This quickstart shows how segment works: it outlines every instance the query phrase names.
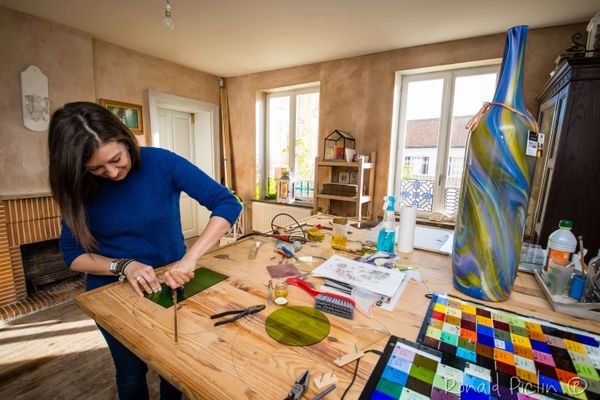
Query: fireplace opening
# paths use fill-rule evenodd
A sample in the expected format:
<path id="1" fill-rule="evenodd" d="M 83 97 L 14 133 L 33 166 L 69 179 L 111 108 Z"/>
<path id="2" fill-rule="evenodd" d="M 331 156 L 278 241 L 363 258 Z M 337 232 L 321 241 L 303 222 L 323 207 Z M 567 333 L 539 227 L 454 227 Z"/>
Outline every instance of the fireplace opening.
<path id="1" fill-rule="evenodd" d="M 21 245 L 21 252 L 23 263 L 23 267 L 28 295 L 34 294 L 40 290 L 44 289 L 49 289 L 51 286 L 59 284 L 67 280 L 81 279 L 82 275 L 81 273 L 68 269 L 64 262 L 60 251 L 58 239 L 54 239 L 35 243 Z"/>

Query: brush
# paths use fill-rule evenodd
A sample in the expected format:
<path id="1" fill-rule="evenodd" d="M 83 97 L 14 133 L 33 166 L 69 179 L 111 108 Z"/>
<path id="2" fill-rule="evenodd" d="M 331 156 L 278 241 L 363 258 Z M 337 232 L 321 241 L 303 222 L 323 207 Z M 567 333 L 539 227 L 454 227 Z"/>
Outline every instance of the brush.
<path id="1" fill-rule="evenodd" d="M 289 284 L 294 285 L 302 289 L 311 295 L 315 300 L 315 308 L 322 311 L 348 319 L 352 320 L 354 315 L 355 302 L 351 298 L 328 292 L 322 292 L 315 289 L 305 281 L 296 277 L 292 277 L 285 280 Z"/>

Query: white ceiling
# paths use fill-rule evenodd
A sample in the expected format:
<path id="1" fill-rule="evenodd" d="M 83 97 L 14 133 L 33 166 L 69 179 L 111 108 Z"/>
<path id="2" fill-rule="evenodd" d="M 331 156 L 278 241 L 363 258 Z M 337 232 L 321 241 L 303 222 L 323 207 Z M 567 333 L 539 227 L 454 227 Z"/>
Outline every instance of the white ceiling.
<path id="1" fill-rule="evenodd" d="M 588 21 L 600 8 L 600 0 L 171 0 L 175 31 L 166 31 L 161 24 L 164 13 L 165 0 L 0 0 L 0 5 L 63 24 L 90 33 L 96 38 L 216 75 L 227 77 L 425 44 L 498 33 L 502 32 L 514 25 L 526 24 L 533 28 Z"/>

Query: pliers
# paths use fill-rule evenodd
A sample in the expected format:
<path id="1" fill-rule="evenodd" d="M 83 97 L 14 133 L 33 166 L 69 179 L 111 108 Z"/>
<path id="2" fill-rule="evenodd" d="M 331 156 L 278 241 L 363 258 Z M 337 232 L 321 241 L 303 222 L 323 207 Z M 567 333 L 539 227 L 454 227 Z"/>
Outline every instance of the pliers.
<path id="1" fill-rule="evenodd" d="M 217 326 L 233 322 L 242 318 L 249 315 L 257 313 L 265 309 L 266 305 L 256 305 L 243 309 L 226 311 L 221 313 L 215 314 L 210 316 L 210 319 L 214 319 L 229 315 L 238 314 L 234 316 L 234 317 L 216 322 L 215 321 L 214 326 Z"/>
<path id="2" fill-rule="evenodd" d="M 298 400 L 301 398 L 308 388 L 310 380 L 310 374 L 309 370 L 305 370 L 296 380 L 290 392 L 284 400 Z"/>

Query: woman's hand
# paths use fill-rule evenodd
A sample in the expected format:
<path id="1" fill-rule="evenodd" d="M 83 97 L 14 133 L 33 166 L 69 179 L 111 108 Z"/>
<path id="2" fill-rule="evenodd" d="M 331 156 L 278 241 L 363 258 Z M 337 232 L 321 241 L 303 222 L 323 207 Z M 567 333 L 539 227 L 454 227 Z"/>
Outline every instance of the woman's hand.
<path id="1" fill-rule="evenodd" d="M 159 292 L 161 289 L 160 283 L 152 267 L 136 261 L 134 261 L 127 265 L 123 272 L 135 291 L 139 296 L 143 296 L 142 289 L 149 294 Z"/>
<path id="2" fill-rule="evenodd" d="M 184 257 L 175 265 L 168 270 L 163 277 L 166 284 L 170 286 L 173 290 L 183 285 L 191 280 L 194 276 L 194 272 L 198 261 Z"/>

